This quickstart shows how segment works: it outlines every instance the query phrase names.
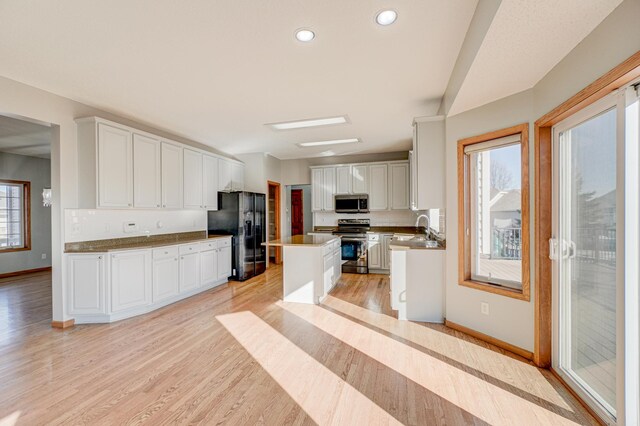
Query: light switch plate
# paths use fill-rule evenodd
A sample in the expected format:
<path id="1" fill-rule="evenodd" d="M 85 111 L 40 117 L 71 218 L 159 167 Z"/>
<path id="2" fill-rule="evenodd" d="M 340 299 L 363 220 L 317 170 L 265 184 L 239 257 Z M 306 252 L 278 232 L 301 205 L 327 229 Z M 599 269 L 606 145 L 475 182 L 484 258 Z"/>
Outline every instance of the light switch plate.
<path id="1" fill-rule="evenodd" d="M 489 315 L 489 304 L 486 302 L 481 302 L 481 313 L 485 315 Z"/>

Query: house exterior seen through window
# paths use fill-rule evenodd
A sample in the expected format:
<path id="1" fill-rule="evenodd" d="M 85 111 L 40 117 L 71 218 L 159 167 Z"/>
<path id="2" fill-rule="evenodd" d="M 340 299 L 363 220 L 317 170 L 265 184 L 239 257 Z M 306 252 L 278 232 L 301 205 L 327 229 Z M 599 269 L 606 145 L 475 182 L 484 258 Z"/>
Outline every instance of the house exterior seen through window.
<path id="1" fill-rule="evenodd" d="M 29 203 L 28 199 L 29 195 L 29 183 L 25 182 L 0 180 L 0 252 L 5 251 L 21 250 L 29 248 L 29 228 L 28 217 Z"/>

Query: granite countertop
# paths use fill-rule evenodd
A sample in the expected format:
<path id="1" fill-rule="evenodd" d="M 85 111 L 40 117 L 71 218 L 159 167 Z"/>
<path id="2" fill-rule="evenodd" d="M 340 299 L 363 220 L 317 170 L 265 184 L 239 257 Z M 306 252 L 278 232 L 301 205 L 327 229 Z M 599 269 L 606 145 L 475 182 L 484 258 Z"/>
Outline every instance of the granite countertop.
<path id="1" fill-rule="evenodd" d="M 136 249 L 149 249 L 174 245 L 192 243 L 206 240 L 210 238 L 228 238 L 232 236 L 228 235 L 207 235 L 207 231 L 198 231 L 194 232 L 188 232 L 147 236 L 143 236 L 98 240 L 69 243 L 65 243 L 65 253 L 100 253 L 123 250 Z"/>
<path id="2" fill-rule="evenodd" d="M 261 245 L 270 246 L 322 246 L 327 244 L 335 240 L 339 239 L 339 237 L 331 235 L 298 235 L 289 237 L 278 240 L 268 242 Z"/>

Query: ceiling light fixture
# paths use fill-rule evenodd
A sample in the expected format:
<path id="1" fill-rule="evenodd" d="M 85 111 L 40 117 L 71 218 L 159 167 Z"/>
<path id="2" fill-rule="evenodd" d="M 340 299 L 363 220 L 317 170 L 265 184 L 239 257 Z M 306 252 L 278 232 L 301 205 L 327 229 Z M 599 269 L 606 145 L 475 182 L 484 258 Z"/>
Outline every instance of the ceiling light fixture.
<path id="1" fill-rule="evenodd" d="M 303 42 L 309 42 L 315 38 L 315 34 L 313 31 L 306 29 L 300 29 L 295 32 L 295 37 L 298 41 Z"/>
<path id="2" fill-rule="evenodd" d="M 383 10 L 376 15 L 376 21 L 379 25 L 386 26 L 393 24 L 396 21 L 397 17 L 397 12 L 393 10 Z"/>
<path id="3" fill-rule="evenodd" d="M 351 138 L 349 139 L 342 139 L 332 140 L 320 141 L 310 142 L 298 143 L 297 145 L 301 147 L 310 147 L 328 145 L 341 144 L 354 143 L 358 143 L 362 141 L 358 138 Z"/>
<path id="4" fill-rule="evenodd" d="M 303 128 L 329 125 L 342 124 L 348 123 L 348 120 L 346 116 L 334 116 L 336 117 L 319 118 L 275 123 L 266 124 L 266 126 L 269 126 L 276 130 L 287 130 Z"/>

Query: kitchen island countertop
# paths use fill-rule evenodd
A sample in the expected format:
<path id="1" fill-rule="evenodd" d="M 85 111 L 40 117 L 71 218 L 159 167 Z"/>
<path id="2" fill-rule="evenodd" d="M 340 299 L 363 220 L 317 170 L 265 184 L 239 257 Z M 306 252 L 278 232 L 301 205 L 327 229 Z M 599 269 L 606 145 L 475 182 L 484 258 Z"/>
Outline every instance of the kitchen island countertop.
<path id="1" fill-rule="evenodd" d="M 323 246 L 332 242 L 340 238 L 332 235 L 294 235 L 296 236 L 287 237 L 279 240 L 269 241 L 268 243 L 264 243 L 261 245 L 270 246 L 275 246 L 279 247 L 286 246 Z"/>

